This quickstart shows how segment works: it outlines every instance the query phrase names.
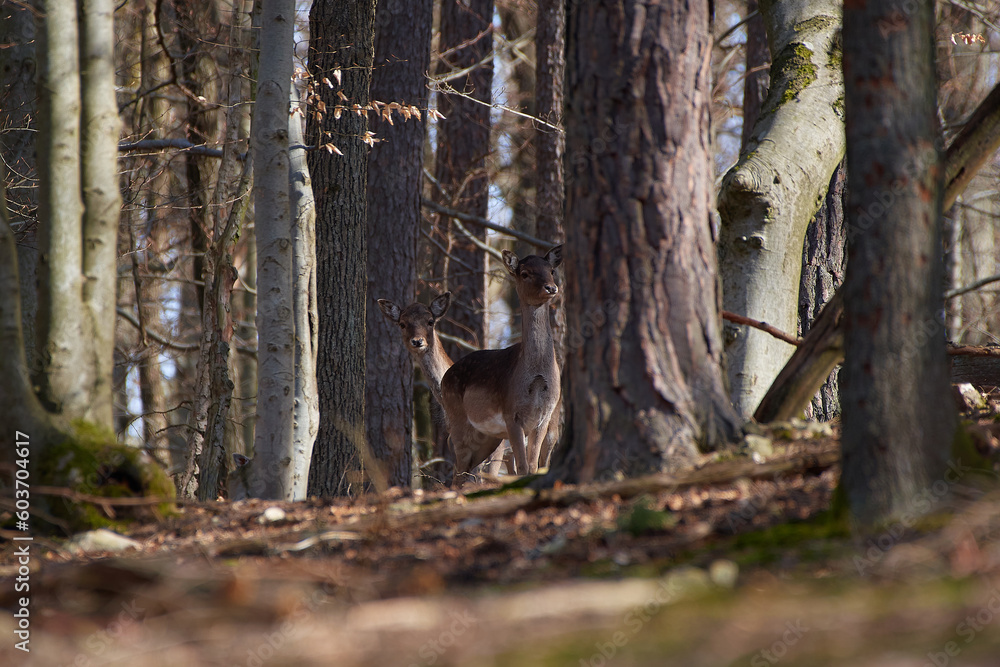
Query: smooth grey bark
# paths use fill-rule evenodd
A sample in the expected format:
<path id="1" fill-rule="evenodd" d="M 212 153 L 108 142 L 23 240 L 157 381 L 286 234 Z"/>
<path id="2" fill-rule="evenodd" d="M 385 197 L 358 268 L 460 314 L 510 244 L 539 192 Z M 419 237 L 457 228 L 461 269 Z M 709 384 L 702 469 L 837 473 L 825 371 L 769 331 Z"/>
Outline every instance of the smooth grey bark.
<path id="1" fill-rule="evenodd" d="M 295 320 L 293 316 L 293 254 L 289 180 L 289 116 L 290 84 L 293 68 L 295 0 L 262 0 L 260 49 L 267 56 L 260 59 L 257 93 L 253 123 L 254 185 L 257 255 L 258 306 L 257 311 L 258 351 L 258 386 L 256 432 L 254 444 L 255 472 L 250 479 L 250 494 L 262 498 L 296 500 L 305 497 L 305 483 L 299 486 L 300 496 L 296 499 L 293 489 L 293 421 L 295 394 Z"/>
<path id="2" fill-rule="evenodd" d="M 844 16 L 844 68 L 847 112 L 849 261 L 845 286 L 845 360 L 841 375 L 843 419 L 843 469 L 841 483 L 852 517 L 861 528 L 877 527 L 895 519 L 918 516 L 932 510 L 936 496 L 926 493 L 945 481 L 945 466 L 955 433 L 955 407 L 950 399 L 943 321 L 941 222 L 944 165 L 938 124 L 934 67 L 934 2 L 927 0 L 912 2 L 913 10 L 902 22 L 890 2 L 847 7 Z"/>
<path id="3" fill-rule="evenodd" d="M 739 162 L 725 175 L 717 203 L 722 221 L 719 244 L 724 309 L 790 331 L 796 330 L 803 240 L 807 226 L 820 205 L 833 171 L 844 155 L 843 108 L 843 81 L 840 66 L 840 1 L 770 0 L 760 3 L 772 55 L 769 93 Z M 757 329 L 725 323 L 727 365 L 733 402 L 742 417 L 748 418 L 793 351 L 793 347 Z"/>
<path id="4" fill-rule="evenodd" d="M 39 188 L 39 304 L 37 333 L 40 368 L 35 380 L 41 400 L 48 410 L 82 418 L 89 418 L 87 389 L 92 381 L 88 338 L 85 334 L 82 309 L 83 253 L 81 226 L 83 211 L 79 154 L 81 113 L 79 52 L 79 36 L 76 6 L 63 0 L 50 0 L 42 4 L 45 17 L 39 24 L 39 123 L 38 146 Z"/>
<path id="5" fill-rule="evenodd" d="M 115 93 L 114 30 L 114 0 L 81 0 L 81 88 L 82 108 L 81 165 L 84 211 L 83 217 L 82 296 L 87 319 L 83 325 L 90 340 L 88 365 L 92 367 L 92 385 L 89 391 L 89 415 L 99 424 L 112 424 L 113 398 L 112 372 L 114 363 L 116 292 L 117 232 L 122 201 L 118 179 L 118 144 L 121 128 Z"/>
<path id="6" fill-rule="evenodd" d="M 303 134 L 303 117 L 289 114 L 289 144 L 298 148 L 290 148 L 288 181 L 292 227 L 293 264 L 292 287 L 293 300 L 295 375 L 295 397 L 293 417 L 292 495 L 295 500 L 305 498 L 308 490 L 308 478 L 313 449 L 319 427 L 319 405 L 316 369 L 318 330 L 317 325 L 316 242 L 316 211 Z M 293 83 L 290 89 L 292 108 L 299 106 L 298 90 Z"/>

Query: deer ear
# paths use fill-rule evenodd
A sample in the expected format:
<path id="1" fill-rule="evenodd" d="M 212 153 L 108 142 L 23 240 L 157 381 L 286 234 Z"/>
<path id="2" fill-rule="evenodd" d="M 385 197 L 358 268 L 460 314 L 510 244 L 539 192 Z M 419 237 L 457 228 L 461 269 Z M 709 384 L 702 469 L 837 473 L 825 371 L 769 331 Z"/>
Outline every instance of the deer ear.
<path id="1" fill-rule="evenodd" d="M 509 250 L 504 249 L 502 252 L 504 263 L 508 271 L 511 275 L 516 277 L 519 264 L 519 260 L 515 254 Z"/>
<path id="2" fill-rule="evenodd" d="M 430 310 L 435 319 L 440 319 L 450 307 L 451 291 L 446 291 L 433 300 L 430 305 Z"/>
<path id="3" fill-rule="evenodd" d="M 562 261 L 562 253 L 563 245 L 561 244 L 549 250 L 545 257 L 545 258 L 551 265 L 554 268 L 558 267 Z"/>
<path id="4" fill-rule="evenodd" d="M 385 316 L 394 323 L 398 323 L 401 313 L 399 307 L 392 302 L 385 299 L 379 299 L 378 302 L 380 308 Z"/>

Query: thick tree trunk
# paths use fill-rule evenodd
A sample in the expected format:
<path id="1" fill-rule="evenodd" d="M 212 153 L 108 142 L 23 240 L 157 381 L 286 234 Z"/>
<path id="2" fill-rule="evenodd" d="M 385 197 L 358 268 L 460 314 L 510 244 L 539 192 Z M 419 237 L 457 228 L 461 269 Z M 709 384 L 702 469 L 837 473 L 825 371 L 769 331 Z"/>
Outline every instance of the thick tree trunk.
<path id="1" fill-rule="evenodd" d="M 367 116 L 348 111 L 336 118 L 333 109 L 339 104 L 367 106 L 374 54 L 374 24 L 375 0 L 315 0 L 310 13 L 310 72 L 327 110 L 320 124 L 314 114 L 309 114 L 308 134 L 316 144 L 334 143 L 343 155 L 320 150 L 310 153 L 309 165 L 317 204 L 317 285 L 324 291 L 318 295 L 319 336 L 316 374 L 319 383 L 320 425 L 309 474 L 309 495 L 330 496 L 361 492 L 365 480 L 358 472 L 364 467 L 371 477 L 378 478 L 377 463 L 365 451 L 365 346 L 367 201 L 366 196 L 368 149 L 363 140 L 368 129 Z M 342 75 L 342 87 L 334 82 L 337 69 Z M 335 93 L 340 90 L 349 100 L 342 103 Z M 324 78 L 334 83 L 332 88 L 321 82 Z"/>
<path id="2" fill-rule="evenodd" d="M 567 190 L 566 299 L 569 350 L 565 370 L 567 421 L 563 448 L 557 452 L 550 477 L 573 481 L 678 468 L 692 462 L 699 448 L 711 448 L 735 436 L 737 423 L 724 389 L 715 251 L 711 237 L 712 177 L 709 125 L 710 83 L 708 56 L 710 46 L 708 2 L 668 2 L 652 5 L 606 1 L 571 5 L 567 23 L 567 156 L 574 177 Z"/>
<path id="3" fill-rule="evenodd" d="M 293 68 L 295 0 L 264 0 L 262 4 L 260 49 L 267 57 L 260 59 L 257 94 L 253 125 L 255 217 L 256 221 L 258 301 L 257 316 L 258 346 L 258 387 L 256 431 L 254 449 L 256 475 L 251 478 L 250 493 L 255 497 L 298 501 L 293 492 L 293 421 L 296 370 L 294 360 L 295 319 L 288 316 L 293 310 L 293 269 L 292 224 L 289 193 L 289 108 L 291 79 Z"/>
<path id="4" fill-rule="evenodd" d="M 423 180 L 423 147 L 426 127 L 423 117 L 406 119 L 393 111 L 392 124 L 384 119 L 375 120 L 372 129 L 382 141 L 373 147 L 368 158 L 368 260 L 367 264 L 368 294 L 373 298 L 389 298 L 399 303 L 413 303 L 415 295 L 417 241 L 421 222 L 420 199 Z M 398 332 L 370 301 L 366 311 L 368 333 L 366 411 L 368 440 L 374 456 L 384 462 L 389 485 L 410 486 L 411 462 L 413 410 L 413 365 L 405 346 L 399 345 Z M 377 28 L 371 90 L 372 99 L 387 103 L 395 102 L 426 109 L 428 96 L 424 77 L 429 67 L 433 3 L 429 0 L 380 0 L 377 9 Z"/>
<path id="5" fill-rule="evenodd" d="M 844 46 L 849 177 L 849 267 L 845 287 L 845 362 L 841 375 L 843 407 L 843 471 L 841 481 L 853 517 L 864 527 L 877 526 L 896 518 L 918 515 L 932 509 L 925 492 L 942 479 L 955 428 L 954 406 L 949 399 L 942 310 L 941 208 L 943 166 L 940 153 L 933 57 L 933 2 L 922 0 L 902 21 L 891 4 L 872 3 L 844 10 Z"/>
<path id="6" fill-rule="evenodd" d="M 844 153 L 840 35 L 841 5 L 838 0 L 812 1 L 790 0 L 783 2 L 765 2 L 761 5 L 772 53 L 770 90 L 745 151 L 724 179 L 719 196 L 719 210 L 722 220 L 719 250 L 724 309 L 791 331 L 796 329 L 803 236 Z M 791 346 L 753 328 L 726 324 L 726 348 L 730 387 L 738 413 L 748 419 L 792 352 Z"/>

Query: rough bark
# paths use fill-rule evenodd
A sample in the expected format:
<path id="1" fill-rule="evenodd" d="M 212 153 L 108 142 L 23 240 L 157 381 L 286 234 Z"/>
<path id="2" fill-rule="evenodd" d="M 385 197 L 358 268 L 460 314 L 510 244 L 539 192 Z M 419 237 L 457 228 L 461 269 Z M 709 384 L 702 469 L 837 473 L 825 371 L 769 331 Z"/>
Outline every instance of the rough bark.
<path id="1" fill-rule="evenodd" d="M 426 127 L 424 117 L 407 119 L 393 112 L 392 124 L 383 118 L 374 120 L 372 129 L 382 141 L 371 149 L 368 160 L 368 260 L 367 265 L 368 293 L 373 298 L 385 297 L 404 303 L 413 303 L 415 295 L 417 241 L 421 222 L 420 199 L 423 175 L 423 145 Z M 367 437 L 374 456 L 383 462 L 389 485 L 409 486 L 411 477 L 411 463 L 413 408 L 413 377 L 412 362 L 404 346 L 399 345 L 397 329 L 370 303 L 366 311 L 368 339 L 366 407 Z M 433 3 L 429 0 L 382 0 L 378 3 L 374 64 L 371 88 L 372 99 L 388 103 L 395 102 L 427 108 L 428 95 L 424 77 L 429 67 Z"/>
<path id="2" fill-rule="evenodd" d="M 913 11 L 904 16 L 893 3 L 873 3 L 845 8 L 844 43 L 849 180 L 849 269 L 845 284 L 845 362 L 841 373 L 843 410 L 843 470 L 841 482 L 853 518 L 863 527 L 877 526 L 895 518 L 922 514 L 932 509 L 925 492 L 942 478 L 955 427 L 954 406 L 950 400 L 943 324 L 938 318 L 942 308 L 941 212 L 944 168 L 941 160 L 933 56 L 933 2 L 911 2 Z"/>
<path id="3" fill-rule="evenodd" d="M 488 176 L 486 159 L 490 152 L 490 108 L 481 103 L 491 101 L 493 74 L 492 58 L 486 58 L 492 51 L 492 21 L 494 10 L 494 0 L 444 0 L 441 5 L 439 49 L 443 55 L 437 75 L 475 66 L 469 73 L 449 82 L 452 87 L 474 99 L 455 94 L 440 94 L 437 108 L 446 117 L 437 123 L 438 144 L 436 154 L 435 177 L 440 189 L 436 191 L 436 200 L 448 206 L 485 218 L 488 212 Z M 442 287 L 451 291 L 453 296 L 450 318 L 458 327 L 450 327 L 446 321 L 443 331 L 469 339 L 477 346 L 483 347 L 488 326 L 485 307 L 487 258 L 485 253 L 464 237 L 447 218 L 441 218 L 447 229 L 446 234 L 450 257 L 445 258 L 447 284 Z M 464 353 L 454 345 L 446 344 L 446 349 L 453 359 Z M 485 240 L 485 231 L 478 231 L 477 238 Z"/>
<path id="4" fill-rule="evenodd" d="M 709 15 L 707 2 L 667 2 L 654 5 L 605 1 L 571 5 L 567 20 L 567 160 L 574 173 L 567 190 L 566 295 L 568 329 L 565 377 L 567 415 L 563 447 L 556 453 L 549 478 L 578 481 L 607 477 L 617 472 L 632 474 L 675 469 L 691 463 L 699 448 L 709 449 L 734 436 L 738 426 L 724 389 L 715 250 L 711 236 L 712 172 L 709 139 Z"/>
<path id="5" fill-rule="evenodd" d="M 293 315 L 295 323 L 295 396 L 293 433 L 292 486 L 294 498 L 299 499 L 307 496 L 309 472 L 313 449 L 319 426 L 319 409 L 316 370 L 318 328 L 317 317 L 316 251 L 316 211 L 303 134 L 303 119 L 297 115 L 289 115 L 289 144 L 297 147 L 290 150 L 289 188 L 292 219 L 293 271 Z M 299 106 L 299 96 L 294 84 L 290 90 L 293 108 Z"/>
<path id="6" fill-rule="evenodd" d="M 262 0 L 260 49 L 267 57 L 260 59 L 253 129 L 255 217 L 256 221 L 258 298 L 257 319 L 258 343 L 258 389 L 256 430 L 254 446 L 256 475 L 251 478 L 250 493 L 255 497 L 298 501 L 293 492 L 293 413 L 296 396 L 294 354 L 295 325 L 292 302 L 293 267 L 292 226 L 289 193 L 289 103 L 293 68 L 295 0 Z"/>
<path id="7" fill-rule="evenodd" d="M 365 480 L 361 470 L 378 479 L 377 463 L 365 451 L 365 330 L 367 245 L 366 240 L 367 215 L 366 198 L 368 148 L 362 141 L 368 129 L 367 116 L 349 111 L 336 118 L 331 112 L 339 102 L 335 92 L 340 91 L 348 98 L 348 104 L 368 105 L 373 58 L 375 0 L 315 0 L 310 13 L 310 47 L 309 70 L 328 111 L 320 121 L 311 113 L 307 127 L 310 141 L 322 144 L 332 141 L 343 155 L 320 150 L 310 153 L 309 165 L 317 206 L 317 275 L 319 334 L 317 353 L 317 377 L 319 384 L 320 425 L 309 474 L 309 495 L 326 496 L 361 492 Z M 320 82 L 325 78 L 334 81 L 334 71 L 340 69 L 343 84 L 332 88 Z"/>
<path id="8" fill-rule="evenodd" d="M 724 179 L 719 196 L 719 211 L 722 221 L 719 249 L 724 309 L 792 332 L 796 329 L 802 246 L 806 228 L 821 202 L 833 172 L 844 153 L 840 35 L 841 3 L 836 0 L 817 2 L 794 0 L 761 2 L 772 58 L 770 90 L 745 151 Z M 748 418 L 792 352 L 791 346 L 753 329 L 726 324 L 726 350 L 731 393 L 738 412 Z"/>
<path id="9" fill-rule="evenodd" d="M 755 0 L 747 0 L 747 13 L 758 12 L 756 16 L 751 17 L 746 24 L 747 39 L 746 43 L 743 112 L 743 121 L 741 133 L 741 153 L 745 152 L 750 141 L 770 84 L 769 68 L 771 59 L 763 17 Z"/>
<path id="10" fill-rule="evenodd" d="M 225 91 L 226 107 L 223 153 L 211 201 L 211 227 L 202 267 L 205 285 L 201 313 L 202 332 L 192 413 L 189 419 L 188 457 L 180 488 L 183 493 L 193 493 L 197 478 L 197 493 L 200 500 L 214 499 L 224 491 L 226 421 L 231 403 L 234 384 L 229 373 L 230 342 L 233 332 L 231 306 L 232 289 L 238 274 L 233 264 L 233 247 L 247 211 L 252 180 L 250 156 L 241 163 L 239 157 L 247 152 L 247 138 L 243 133 L 245 116 L 248 112 L 244 87 L 248 67 L 250 29 L 247 10 L 249 0 L 242 0 L 233 9 L 230 19 L 232 23 L 229 65 L 226 75 Z"/>
<path id="11" fill-rule="evenodd" d="M 35 352 L 36 336 L 35 327 L 37 304 L 36 268 L 38 260 L 37 227 L 38 190 L 33 181 L 37 178 L 35 150 L 36 106 L 36 30 L 35 19 L 29 6 L 7 2 L 0 4 L 0 43 L 6 47 L 0 50 L 0 125 L 3 129 L 1 151 L 8 181 L 7 198 L 11 220 L 15 233 L 20 281 L 22 324 L 26 358 L 30 369 L 37 366 Z"/>
<path id="12" fill-rule="evenodd" d="M 51 442 L 57 430 L 54 420 L 45 410 L 35 394 L 24 351 L 25 345 L 22 329 L 19 290 L 14 287 L 19 284 L 17 255 L 15 235 L 11 229 L 6 198 L 6 185 L 7 172 L 5 163 L 0 162 L 0 287 L 0 345 L 5 352 L 0 357 L 0 377 L 5 378 L 0 384 L 0 437 L 10 444 L 25 439 L 16 435 L 18 431 L 25 433 L 36 442 Z M 14 447 L 5 447 L 0 455 L 0 461 L 12 464 L 14 457 Z M 32 460 L 37 462 L 37 456 L 32 452 Z"/>
<path id="13" fill-rule="evenodd" d="M 847 230 L 844 215 L 844 198 L 846 183 L 846 167 L 843 161 L 834 172 L 822 205 L 810 223 L 806 233 L 802 257 L 802 270 L 799 292 L 799 336 L 806 335 L 823 309 L 843 282 L 846 268 Z M 839 371 L 835 369 L 825 380 L 806 411 L 806 417 L 821 421 L 830 421 L 840 413 L 839 388 L 838 379 Z"/>

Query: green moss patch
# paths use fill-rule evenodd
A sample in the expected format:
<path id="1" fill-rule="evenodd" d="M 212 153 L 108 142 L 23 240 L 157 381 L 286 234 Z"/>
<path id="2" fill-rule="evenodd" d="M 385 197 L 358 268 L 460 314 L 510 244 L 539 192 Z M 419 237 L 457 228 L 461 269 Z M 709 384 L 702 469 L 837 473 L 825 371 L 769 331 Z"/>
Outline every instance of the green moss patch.
<path id="1" fill-rule="evenodd" d="M 40 484 L 68 488 L 78 494 L 111 498 L 147 496 L 175 498 L 175 486 L 164 471 L 141 450 L 119 444 L 113 433 L 87 422 L 77 421 L 72 424 L 71 432 L 64 441 L 47 448 L 39 464 L 37 473 Z M 71 531 L 99 528 L 120 528 L 129 519 L 142 512 L 156 511 L 161 514 L 170 513 L 172 506 L 169 502 L 137 509 L 117 507 L 113 519 L 101 508 L 91 503 L 62 497 L 49 496 L 44 510 L 65 523 Z"/>

